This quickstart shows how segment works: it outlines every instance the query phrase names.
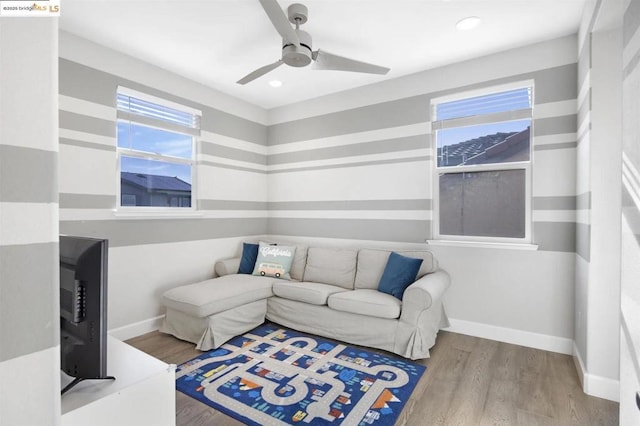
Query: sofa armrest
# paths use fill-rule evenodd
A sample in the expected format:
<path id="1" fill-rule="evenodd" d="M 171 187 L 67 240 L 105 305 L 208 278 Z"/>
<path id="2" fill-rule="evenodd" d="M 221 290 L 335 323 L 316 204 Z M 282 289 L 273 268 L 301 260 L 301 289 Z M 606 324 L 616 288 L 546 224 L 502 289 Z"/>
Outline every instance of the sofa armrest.
<path id="1" fill-rule="evenodd" d="M 233 274 L 237 274 L 239 269 L 241 258 L 237 257 L 238 258 L 233 258 L 220 260 L 215 263 L 215 270 L 216 276 L 223 276 Z"/>
<path id="2" fill-rule="evenodd" d="M 450 284 L 450 278 L 448 273 L 440 269 L 433 273 L 425 275 L 412 284 L 405 290 L 402 301 L 402 310 L 400 320 L 413 324 L 417 323 L 421 312 L 431 308 L 435 303 L 440 303 L 445 292 Z"/>

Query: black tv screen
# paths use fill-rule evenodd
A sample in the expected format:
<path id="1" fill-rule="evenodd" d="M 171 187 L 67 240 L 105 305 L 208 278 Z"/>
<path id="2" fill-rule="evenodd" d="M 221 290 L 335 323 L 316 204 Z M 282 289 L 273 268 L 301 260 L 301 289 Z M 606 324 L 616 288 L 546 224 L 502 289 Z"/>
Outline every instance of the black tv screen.
<path id="1" fill-rule="evenodd" d="M 59 240 L 60 254 L 60 324 L 61 370 L 75 379 L 62 390 L 63 394 L 82 380 L 93 379 L 114 379 L 107 375 L 107 298 L 108 240 L 95 238 L 61 235 Z"/>

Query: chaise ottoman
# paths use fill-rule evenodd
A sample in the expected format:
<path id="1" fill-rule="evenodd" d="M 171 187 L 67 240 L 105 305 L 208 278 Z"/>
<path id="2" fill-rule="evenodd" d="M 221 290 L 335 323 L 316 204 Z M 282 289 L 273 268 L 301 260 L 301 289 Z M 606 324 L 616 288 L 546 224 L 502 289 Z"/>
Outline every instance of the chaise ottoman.
<path id="1" fill-rule="evenodd" d="M 267 298 L 273 296 L 272 287 L 275 278 L 233 274 L 171 289 L 163 295 L 162 300 L 167 309 L 160 331 L 171 334 L 181 339 L 195 343 L 197 349 L 204 351 L 218 347 L 231 338 L 251 330 L 264 322 L 267 308 Z"/>

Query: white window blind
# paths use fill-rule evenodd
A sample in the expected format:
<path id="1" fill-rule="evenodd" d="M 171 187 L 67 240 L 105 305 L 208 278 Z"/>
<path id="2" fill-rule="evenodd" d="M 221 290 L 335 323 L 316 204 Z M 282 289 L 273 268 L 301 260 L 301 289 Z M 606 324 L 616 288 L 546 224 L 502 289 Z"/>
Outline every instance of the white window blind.
<path id="1" fill-rule="evenodd" d="M 117 118 L 136 122 L 169 130 L 182 132 L 197 136 L 199 135 L 201 113 L 197 110 L 184 106 L 174 106 L 172 102 L 165 101 L 149 96 L 131 94 L 136 93 L 130 90 L 119 88 L 117 96 Z"/>
<path id="2" fill-rule="evenodd" d="M 503 92 L 490 94 L 440 103 L 436 107 L 436 120 L 442 120 L 487 114 L 531 108 L 531 87 L 526 87 Z"/>

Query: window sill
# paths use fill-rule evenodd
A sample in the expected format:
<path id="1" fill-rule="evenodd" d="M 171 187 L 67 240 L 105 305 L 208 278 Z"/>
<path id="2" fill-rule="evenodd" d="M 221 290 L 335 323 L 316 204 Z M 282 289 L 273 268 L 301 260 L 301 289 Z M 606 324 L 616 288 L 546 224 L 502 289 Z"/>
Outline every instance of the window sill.
<path id="1" fill-rule="evenodd" d="M 513 250 L 525 250 L 534 251 L 538 250 L 538 245 L 535 244 L 521 243 L 493 242 L 465 241 L 445 240 L 426 240 L 427 244 L 435 246 L 449 246 L 458 247 L 481 248 L 506 249 Z"/>
<path id="2" fill-rule="evenodd" d="M 114 216 L 119 219 L 187 219 L 200 217 L 204 216 L 203 212 L 192 210 L 184 211 L 162 210 L 151 209 L 149 210 L 128 209 L 122 210 L 113 210 Z"/>

